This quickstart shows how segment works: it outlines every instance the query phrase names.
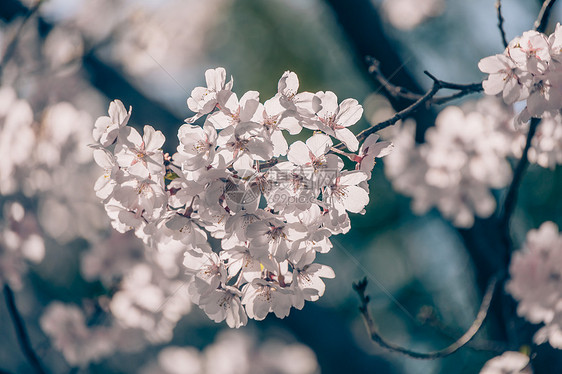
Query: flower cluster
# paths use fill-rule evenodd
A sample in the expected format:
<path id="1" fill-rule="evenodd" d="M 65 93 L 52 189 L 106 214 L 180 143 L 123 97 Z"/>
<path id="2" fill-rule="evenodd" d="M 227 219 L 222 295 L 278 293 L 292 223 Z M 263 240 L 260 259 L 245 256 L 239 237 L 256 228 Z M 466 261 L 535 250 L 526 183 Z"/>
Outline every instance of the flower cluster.
<path id="1" fill-rule="evenodd" d="M 555 348 L 562 349 L 562 305 L 560 301 L 562 297 L 562 237 L 559 233 L 557 225 L 552 222 L 545 222 L 536 230 L 528 231 L 526 242 L 522 250 L 515 253 L 509 268 L 511 279 L 506 286 L 507 291 L 518 301 L 517 313 L 532 323 L 544 323 L 545 325 L 535 334 L 534 339 L 536 343 L 540 344 L 548 341 Z"/>
<path id="2" fill-rule="evenodd" d="M 179 320 L 190 311 L 192 305 L 187 294 L 183 273 L 180 268 L 182 263 L 182 257 L 168 253 L 161 253 L 148 248 L 133 235 L 114 232 L 109 238 L 92 242 L 92 248 L 84 253 L 81 264 L 81 271 L 85 279 L 89 281 L 100 280 L 108 293 L 95 299 L 86 299 L 80 304 L 66 304 L 56 301 L 50 303 L 41 317 L 41 327 L 70 365 L 83 367 L 119 352 L 137 352 L 143 349 L 149 344 L 159 344 L 167 342 L 172 339 L 174 329 Z"/>
<path id="3" fill-rule="evenodd" d="M 93 164 L 90 151 L 87 147 L 90 137 L 92 122 L 88 114 L 78 110 L 70 103 L 62 102 L 46 107 L 36 121 L 28 100 L 20 99 L 12 87 L 2 86 L 0 90 L 0 216 L 4 219 L 0 223 L 0 283 L 6 282 L 15 289 L 21 287 L 21 275 L 27 271 L 26 261 L 41 262 L 45 254 L 45 237 L 51 237 L 61 244 L 80 236 L 89 239 L 96 237 L 107 224 L 103 219 L 103 212 L 89 188 L 80 188 L 92 184 Z M 81 213 L 82 220 L 72 219 Z"/>
<path id="4" fill-rule="evenodd" d="M 528 31 L 511 41 L 503 54 L 499 54 L 482 59 L 478 65 L 481 71 L 490 75 L 483 83 L 483 87 L 486 94 L 491 95 L 502 94 L 505 103 L 510 104 L 519 101 L 526 100 L 526 107 L 517 117 L 517 122 L 526 122 L 532 117 L 540 118 L 549 113 L 556 114 L 562 107 L 562 26 L 558 24 L 553 34 L 547 36 L 536 31 Z"/>
<path id="5" fill-rule="evenodd" d="M 232 79 L 227 82 L 225 69 L 217 68 L 205 72 L 207 87 L 196 87 L 187 101 L 188 107 L 195 113 L 178 131 L 179 146 L 173 157 L 165 156 L 161 149 L 165 141 L 163 134 L 146 125 L 143 136 L 127 124 L 131 114 L 118 99 L 111 103 L 108 116 L 99 118 L 94 126 L 95 160 L 105 171 L 96 184 L 96 193 L 103 201 L 114 228 L 121 232 L 132 230 L 150 246 L 173 257 L 180 252 L 184 257 L 184 265 L 189 277 L 189 295 L 216 323 L 225 320 L 231 328 L 246 324 L 248 317 L 261 321 L 272 311 L 279 319 L 288 316 L 291 307 L 302 308 L 305 300 L 314 301 L 324 294 L 325 286 L 321 278 L 334 278 L 332 268 L 314 262 L 317 253 L 327 253 L 331 247 L 330 236 L 347 232 L 350 228 L 348 212 L 362 213 L 369 200 L 367 184 L 375 158 L 387 154 L 391 147 L 389 142 L 377 142 L 378 135 L 370 135 L 361 146 L 349 128 L 361 118 L 363 109 L 354 98 L 339 102 L 334 92 L 298 92 L 299 82 L 295 73 L 285 71 L 278 84 L 278 93 L 262 104 L 257 91 L 250 91 L 239 97 L 232 90 Z M 288 144 L 283 133 L 299 134 L 303 128 L 314 131 L 307 140 Z M 344 162 L 337 154 L 346 155 L 355 165 L 355 170 L 344 170 Z M 208 241 L 209 236 L 219 240 L 222 247 L 213 251 Z M 334 138 L 339 140 L 351 153 L 332 148 Z M 204 116 L 202 127 L 193 123 Z"/>
<path id="6" fill-rule="evenodd" d="M 308 346 L 297 343 L 288 343 L 280 339 L 270 338 L 259 341 L 256 335 L 245 331 L 230 331 L 222 331 L 217 337 L 215 342 L 201 351 L 193 347 L 187 347 L 169 346 L 159 352 L 157 360 L 149 363 L 140 369 L 140 374 L 202 374 L 211 373 L 234 374 L 275 373 L 280 374 L 315 374 L 321 372 L 314 353 Z"/>
<path id="7" fill-rule="evenodd" d="M 457 227 L 472 227 L 475 215 L 485 218 L 490 216 L 496 208 L 496 201 L 489 188 L 501 188 L 507 185 L 511 176 L 511 168 L 505 157 L 512 153 L 512 144 L 516 133 L 509 125 L 508 115 L 503 118 L 499 118 L 495 109 L 496 103 L 482 101 L 476 108 L 467 108 L 465 113 L 461 108 L 452 106 L 446 108 L 437 117 L 435 127 L 430 128 L 426 134 L 426 142 L 421 145 L 416 145 L 412 126 L 405 124 L 393 140 L 397 150 L 385 161 L 385 173 L 391 180 L 395 189 L 413 198 L 412 203 L 414 212 L 421 215 L 434 206 Z"/>

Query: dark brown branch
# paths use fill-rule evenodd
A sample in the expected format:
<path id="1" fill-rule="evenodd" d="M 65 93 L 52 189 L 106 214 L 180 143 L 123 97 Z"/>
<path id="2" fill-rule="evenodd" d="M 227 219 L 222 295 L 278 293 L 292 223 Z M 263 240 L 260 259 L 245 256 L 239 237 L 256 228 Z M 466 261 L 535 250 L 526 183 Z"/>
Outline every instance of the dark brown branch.
<path id="1" fill-rule="evenodd" d="M 423 95 L 420 96 L 416 101 L 406 108 L 399 112 L 389 119 L 364 130 L 357 135 L 358 142 L 361 142 L 366 139 L 369 135 L 393 125 L 400 120 L 404 119 L 424 105 L 426 104 L 430 104 L 436 93 L 441 89 L 448 89 L 459 90 L 462 92 L 477 92 L 482 91 L 482 87 L 481 83 L 465 84 L 459 84 L 443 81 L 438 79 L 428 72 L 423 72 L 433 80 L 433 87 Z M 332 148 L 342 150 L 345 146 L 342 142 Z M 460 96 L 451 95 L 450 97 L 455 96 L 455 98 Z"/>
<path id="2" fill-rule="evenodd" d="M 37 373 L 45 374 L 46 372 L 43 368 L 43 366 L 34 350 L 33 349 L 23 320 L 17 308 L 13 291 L 6 283 L 3 288 L 7 307 L 15 328 L 19 345 L 28 361 L 35 371 Z"/>
<path id="3" fill-rule="evenodd" d="M 413 101 L 418 100 L 424 95 L 415 93 L 403 87 L 397 86 L 392 83 L 385 77 L 380 68 L 380 62 L 372 57 L 367 57 L 369 64 L 369 71 L 381 86 L 383 86 L 387 93 L 395 97 Z M 440 82 L 444 88 L 456 90 L 460 91 L 450 95 L 438 97 L 435 97 L 428 101 L 428 104 L 435 104 L 440 105 L 465 96 L 469 94 L 483 91 L 482 84 L 480 83 L 464 84 L 464 85 L 441 81 Z"/>
<path id="4" fill-rule="evenodd" d="M 542 33 L 544 32 L 548 24 L 548 21 L 550 16 L 551 10 L 556 1 L 557 0 L 545 0 L 537 18 L 537 19 L 534 24 L 535 30 Z"/>
<path id="5" fill-rule="evenodd" d="M 361 132 L 357 137 L 360 142 L 364 140 L 371 134 L 381 130 L 394 124 L 398 121 L 405 118 L 410 114 L 419 108 L 423 105 L 429 100 L 438 92 L 441 87 L 438 81 L 434 81 L 433 87 L 411 105 L 395 114 L 393 117 L 385 121 L 381 122 L 374 126 Z"/>
<path id="6" fill-rule="evenodd" d="M 501 228 L 508 231 L 509 222 L 516 205 L 518 190 L 524 173 L 528 165 L 528 152 L 531 146 L 534 135 L 541 120 L 537 118 L 532 118 L 526 140 L 526 143 L 521 158 L 515 168 L 512 181 L 509 187 L 500 212 L 499 217 Z"/>
<path id="7" fill-rule="evenodd" d="M 502 41 L 504 48 L 507 48 L 508 44 L 505 31 L 503 26 L 504 20 L 501 9 L 501 0 L 497 0 L 495 5 L 497 10 L 498 25 L 498 29 L 499 29 Z"/>
<path id="8" fill-rule="evenodd" d="M 365 277 L 363 280 L 353 284 L 353 288 L 357 293 L 361 302 L 359 309 L 363 317 L 372 340 L 381 346 L 393 352 L 401 353 L 409 357 L 419 359 L 435 359 L 449 356 L 468 344 L 475 335 L 480 329 L 487 315 L 494 293 L 497 281 L 497 277 L 493 277 L 490 281 L 476 318 L 468 330 L 458 339 L 446 348 L 436 351 L 426 353 L 413 351 L 389 342 L 384 339 L 379 333 L 368 307 L 370 299 L 366 292 L 367 280 Z"/>

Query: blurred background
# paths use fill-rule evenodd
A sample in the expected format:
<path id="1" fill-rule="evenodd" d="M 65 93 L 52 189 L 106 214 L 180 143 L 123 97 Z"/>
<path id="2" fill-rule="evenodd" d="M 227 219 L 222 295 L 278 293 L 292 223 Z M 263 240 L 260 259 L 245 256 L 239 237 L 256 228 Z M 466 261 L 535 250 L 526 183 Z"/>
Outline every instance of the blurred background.
<path id="1" fill-rule="evenodd" d="M 481 58 L 503 51 L 493 0 L 349 0 L 94 0 L 44 0 L 20 29 L 35 1 L 2 0 L 0 7 L 0 49 L 2 53 L 2 86 L 10 86 L 29 102 L 36 118 L 44 120 L 44 109 L 60 102 L 69 102 L 81 113 L 83 122 L 93 126 L 94 119 L 106 114 L 109 101 L 119 99 L 134 108 L 131 123 L 139 128 L 148 123 L 166 134 L 166 151 L 173 153 L 177 144 L 176 130 L 190 114 L 185 101 L 194 87 L 204 85 L 204 70 L 221 66 L 234 78 L 234 92 L 259 91 L 263 101 L 277 93 L 277 81 L 286 69 L 298 73 L 301 91 L 334 91 L 340 100 L 353 97 L 365 106 L 365 117 L 355 126 L 354 133 L 388 117 L 406 103 L 387 99 L 367 72 L 366 55 L 379 59 L 382 71 L 396 83 L 422 93 L 432 85 L 422 71 L 428 70 L 440 79 L 461 83 L 479 82 L 485 77 L 476 66 Z M 328 279 L 325 296 L 282 320 L 270 315 L 263 323 L 251 320 L 246 328 L 259 341 L 272 338 L 310 347 L 322 373 L 476 373 L 494 353 L 486 350 L 466 348 L 446 359 L 421 361 L 387 352 L 369 341 L 351 283 L 368 276 L 372 312 L 382 335 L 392 342 L 420 351 L 436 350 L 450 344 L 471 325 L 479 306 L 483 288 L 477 283 L 477 261 L 462 244 L 467 232 L 459 232 L 433 211 L 421 218 L 411 213 L 409 200 L 393 191 L 380 162 L 375 166 L 367 214 L 351 216 L 352 230 L 344 236 L 333 237 L 334 248 L 317 260 L 334 268 L 336 279 Z M 46 305 L 54 299 L 77 304 L 109 291 L 99 282 L 87 280 L 80 268 L 80 260 L 99 238 L 109 236 L 109 221 L 93 194 L 93 183 L 101 171 L 94 167 L 92 172 L 83 176 L 82 171 L 66 172 L 59 178 L 53 175 L 54 167 L 41 169 L 51 177 L 33 172 L 36 187 L 18 187 L 0 195 L 4 222 L 8 202 L 18 196 L 27 211 L 36 212 L 36 223 L 44 239 L 45 253 L 42 262 L 32 265 L 16 295 L 19 309 L 25 318 L 34 347 L 52 372 L 67 372 L 69 368 L 37 323 Z M 549 170 L 533 166 L 524 179 L 513 224 L 515 248 L 519 247 L 527 231 L 548 219 L 562 225 L 562 169 Z M 211 322 L 199 308 L 195 307 L 179 321 L 170 344 L 205 350 L 228 326 Z M 163 345 L 155 345 L 140 353 L 119 353 L 79 371 L 84 373 L 135 372 L 155 359 Z M 511 0 L 502 5 L 508 41 L 532 27 L 542 1 Z M 31 372 L 17 346 L 6 308 L 2 303 L 0 315 L 0 368 L 15 372 Z M 416 113 L 416 120 L 427 128 L 441 107 Z M 550 31 L 562 15 L 562 8 L 555 6 Z M 486 330 L 476 337 L 476 346 L 486 347 Z M 53 131 L 63 124 L 55 121 Z M 10 42 L 19 34 L 16 45 Z M 477 94 L 464 100 L 478 99 Z"/>

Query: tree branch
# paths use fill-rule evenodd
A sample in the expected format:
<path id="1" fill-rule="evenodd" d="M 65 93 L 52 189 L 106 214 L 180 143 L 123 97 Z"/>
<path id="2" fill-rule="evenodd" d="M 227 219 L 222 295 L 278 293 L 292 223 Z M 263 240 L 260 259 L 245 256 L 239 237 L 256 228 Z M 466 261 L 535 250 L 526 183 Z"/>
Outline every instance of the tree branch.
<path id="1" fill-rule="evenodd" d="M 537 19 L 534 24 L 535 30 L 542 33 L 544 32 L 547 26 L 551 11 L 552 8 L 556 1 L 557 0 L 545 0 L 537 18 Z"/>
<path id="2" fill-rule="evenodd" d="M 6 304 L 15 328 L 18 342 L 22 351 L 32 367 L 34 368 L 35 372 L 45 374 L 46 372 L 43 368 L 42 364 L 33 349 L 23 320 L 17 308 L 13 291 L 8 284 L 5 284 L 3 288 Z"/>
<path id="3" fill-rule="evenodd" d="M 440 80 L 427 71 L 423 72 L 434 81 L 433 85 L 431 89 L 419 97 L 416 101 L 406 108 L 400 111 L 388 120 L 381 122 L 369 128 L 364 130 L 357 135 L 358 142 L 361 142 L 366 139 L 369 135 L 393 125 L 398 121 L 406 118 L 425 104 L 431 104 L 433 98 L 440 89 L 447 89 L 460 90 L 463 95 L 472 92 L 478 92 L 483 90 L 481 83 L 465 84 L 460 84 L 452 83 Z M 332 150 L 341 150 L 346 146 L 342 143 L 340 143 L 333 147 Z M 414 95 L 414 94 L 406 90 L 404 92 L 410 95 Z M 448 97 L 461 97 L 457 94 Z"/>
<path id="4" fill-rule="evenodd" d="M 387 93 L 395 97 L 413 101 L 418 100 L 424 95 L 415 93 L 403 87 L 395 85 L 392 83 L 385 77 L 380 68 L 380 62 L 372 57 L 367 57 L 369 64 L 369 71 L 381 86 L 382 85 Z M 455 99 L 465 96 L 469 94 L 483 91 L 482 83 L 462 84 L 456 84 L 448 82 L 440 81 L 442 88 L 457 90 L 459 90 L 459 92 L 450 95 L 438 97 L 435 97 L 428 101 L 428 104 L 444 104 Z"/>
<path id="5" fill-rule="evenodd" d="M 505 31 L 503 26 L 504 20 L 501 9 L 501 0 L 497 0 L 495 6 L 496 6 L 498 22 L 498 28 L 500 32 L 501 37 L 504 48 L 507 48 L 508 44 Z"/>
<path id="6" fill-rule="evenodd" d="M 541 120 L 537 118 L 532 118 L 526 140 L 526 143 L 521 158 L 515 168 L 512 181 L 509 187 L 500 212 L 499 217 L 501 228 L 508 231 L 509 222 L 516 205 L 518 190 L 524 173 L 528 165 L 528 152 L 531 146 L 534 135 Z"/>
<path id="7" fill-rule="evenodd" d="M 469 343 L 470 341 L 480 329 L 487 315 L 494 293 L 497 281 L 497 277 L 494 276 L 490 281 L 475 320 L 467 331 L 458 339 L 446 348 L 436 351 L 426 353 L 413 351 L 389 342 L 384 339 L 378 331 L 372 316 L 368 308 L 368 304 L 370 300 L 369 296 L 365 293 L 367 284 L 367 278 L 353 284 L 353 288 L 357 293 L 361 302 L 359 309 L 363 317 L 372 340 L 384 348 L 394 352 L 400 353 L 415 359 L 435 359 L 445 357 L 454 353 Z"/>

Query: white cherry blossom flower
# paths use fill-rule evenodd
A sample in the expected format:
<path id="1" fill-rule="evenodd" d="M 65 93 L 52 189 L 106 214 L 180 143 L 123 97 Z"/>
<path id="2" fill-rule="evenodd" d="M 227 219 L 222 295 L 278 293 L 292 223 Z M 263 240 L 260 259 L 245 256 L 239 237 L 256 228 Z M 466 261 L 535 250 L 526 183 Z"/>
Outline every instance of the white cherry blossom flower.
<path id="1" fill-rule="evenodd" d="M 247 283 L 243 289 L 243 293 L 242 304 L 245 305 L 246 311 L 249 317 L 259 321 L 264 319 L 271 311 L 279 318 L 283 318 L 289 315 L 293 302 L 293 294 L 290 289 L 283 287 L 276 282 L 268 281 L 260 279 L 254 279 L 251 283 Z"/>
<path id="2" fill-rule="evenodd" d="M 221 67 L 214 69 L 208 69 L 205 73 L 207 87 L 197 87 L 191 92 L 191 96 L 187 100 L 187 104 L 190 110 L 197 114 L 185 120 L 188 123 L 192 123 L 202 116 L 211 112 L 217 104 L 217 93 L 224 91 L 231 91 L 233 83 L 232 78 L 227 84 L 226 79 L 226 70 Z"/>
<path id="3" fill-rule="evenodd" d="M 517 101 L 525 99 L 528 95 L 528 89 L 520 82 L 526 78 L 525 73 L 519 69 L 514 61 L 508 56 L 501 54 L 484 58 L 477 65 L 482 72 L 490 74 L 488 78 L 482 82 L 485 93 L 489 95 L 495 95 L 502 93 L 504 101 L 509 105 Z"/>
<path id="4" fill-rule="evenodd" d="M 178 153 L 174 154 L 174 161 L 178 163 L 186 170 L 196 170 L 211 164 L 214 158 L 217 137 L 217 133 L 215 129 L 212 125 L 206 123 L 203 127 L 186 124 L 182 125 L 178 132 L 178 136 L 180 143 L 177 148 Z"/>
<path id="5" fill-rule="evenodd" d="M 103 116 L 98 118 L 95 123 L 93 133 L 94 140 L 100 142 L 102 146 L 106 147 L 112 144 L 118 136 L 119 131 L 127 125 L 131 115 L 132 107 L 129 107 L 129 111 L 126 110 L 123 104 L 120 100 L 115 100 L 110 103 L 108 112 L 109 116 Z"/>
<path id="6" fill-rule="evenodd" d="M 212 114 L 206 120 L 217 129 L 224 129 L 228 127 L 237 125 L 238 123 L 259 121 L 259 116 L 257 112 L 259 105 L 259 92 L 255 91 L 248 91 L 238 100 L 236 93 L 229 91 L 221 91 L 217 96 L 218 105 L 219 111 Z"/>
<path id="7" fill-rule="evenodd" d="M 313 100 L 313 108 L 320 122 L 318 128 L 327 134 L 333 136 L 343 142 L 349 150 L 353 152 L 357 151 L 359 147 L 359 143 L 356 137 L 347 127 L 355 124 L 362 117 L 363 109 L 361 105 L 354 99 L 346 99 L 338 105 L 338 100 L 336 95 L 330 91 L 325 92 L 317 92 Z"/>
<path id="8" fill-rule="evenodd" d="M 370 134 L 361 145 L 359 152 L 354 161 L 357 162 L 356 169 L 365 172 L 370 177 L 370 176 L 375 164 L 375 158 L 380 158 L 390 154 L 393 148 L 392 142 L 386 141 L 378 142 L 379 138 L 379 134 Z"/>
<path id="9" fill-rule="evenodd" d="M 144 127 L 144 134 L 142 137 L 134 128 L 128 127 L 124 128 L 122 133 L 119 137 L 115 149 L 115 154 L 117 162 L 120 167 L 125 168 L 130 174 L 140 178 L 158 178 L 164 172 L 162 147 L 164 143 L 165 138 L 161 131 L 157 131 L 152 127 L 148 125 Z"/>

